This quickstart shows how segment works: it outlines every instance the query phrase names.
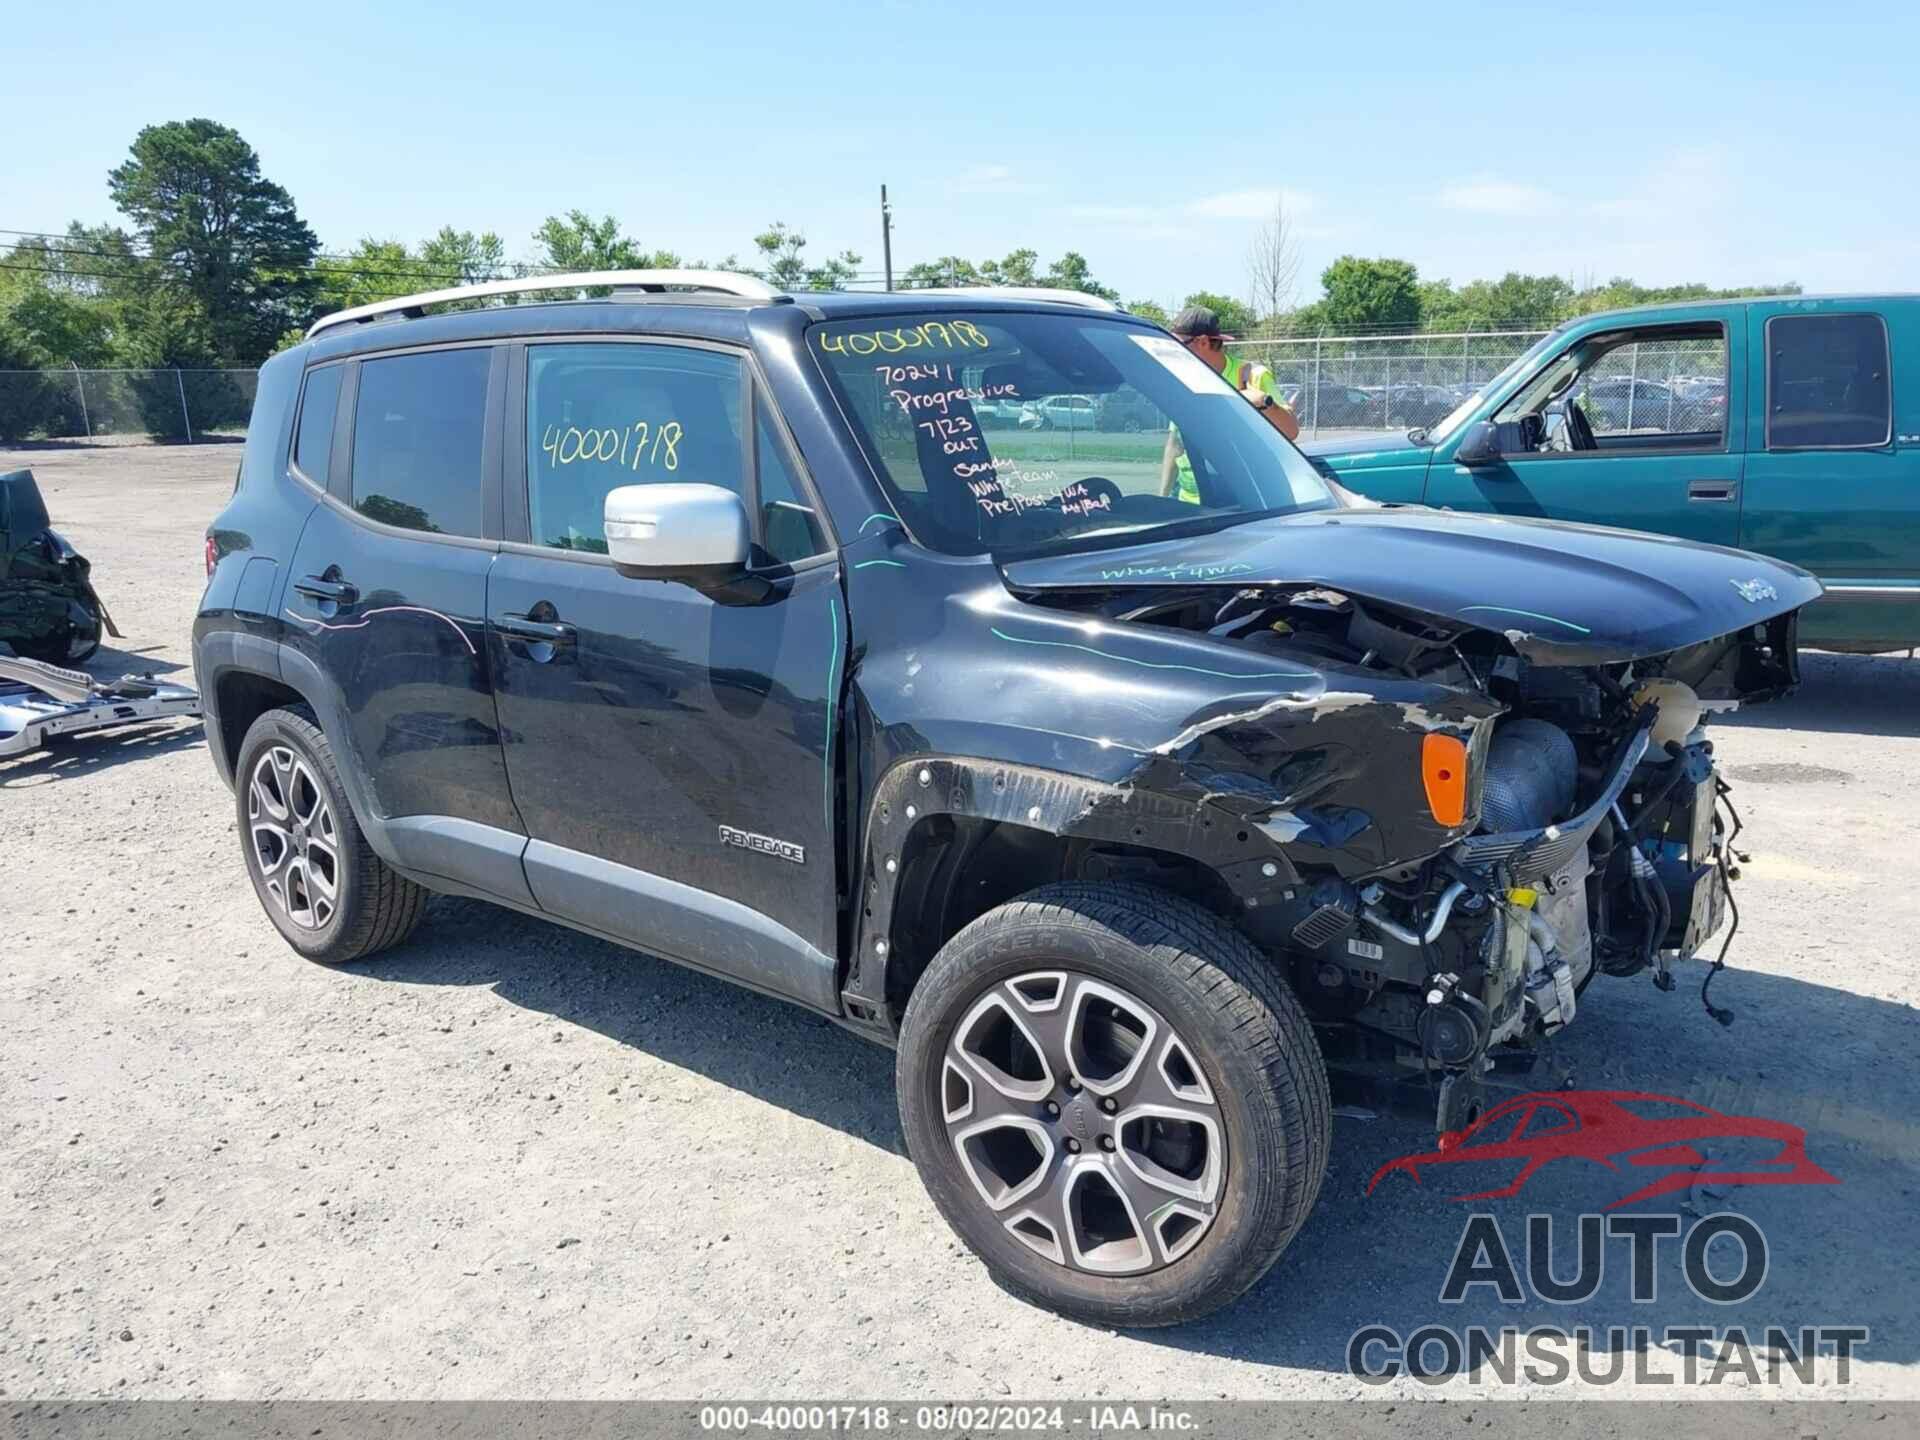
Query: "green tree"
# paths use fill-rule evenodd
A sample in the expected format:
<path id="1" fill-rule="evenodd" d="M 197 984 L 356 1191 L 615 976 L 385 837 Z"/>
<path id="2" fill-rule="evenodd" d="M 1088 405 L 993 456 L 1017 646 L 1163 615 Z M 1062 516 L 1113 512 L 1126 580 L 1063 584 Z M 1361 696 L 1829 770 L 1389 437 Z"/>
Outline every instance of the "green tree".
<path id="1" fill-rule="evenodd" d="M 641 268 L 670 268 L 680 264 L 679 255 L 667 250 L 648 251 L 622 232 L 618 221 L 610 214 L 597 221 L 580 209 L 571 209 L 565 217 L 549 216 L 534 233 L 537 266 L 558 271 L 582 271 Z"/>
<path id="2" fill-rule="evenodd" d="M 253 365 L 266 357 L 283 331 L 310 315 L 315 282 L 312 265 L 319 243 L 286 190 L 262 175 L 257 153 L 235 130 L 204 118 L 146 127 L 135 137 L 128 160 L 109 173 L 109 194 L 129 220 L 152 261 L 204 313 L 206 338 L 222 364 Z"/>
<path id="3" fill-rule="evenodd" d="M 477 284 L 505 276 L 507 272 L 503 243 L 499 235 L 490 231 L 477 235 L 470 230 L 456 231 L 450 226 L 445 226 L 420 245 L 417 252 L 418 267 L 435 287 L 447 287 Z"/>
<path id="4" fill-rule="evenodd" d="M 118 285 L 134 263 L 123 232 L 88 233 L 75 225 L 63 241 L 29 240 L 0 255 L 0 347 L 8 355 L 0 368 L 33 368 L 70 365 L 93 367 L 113 364 L 121 317 L 111 285 Z M 99 236 L 118 233 L 118 244 L 109 249 Z"/>
<path id="5" fill-rule="evenodd" d="M 1420 284 L 1421 326 L 1428 331 L 1530 329 L 1551 326 L 1570 314 L 1575 292 L 1567 281 L 1557 276 L 1534 276 L 1510 271 L 1497 281 L 1476 280 L 1456 289 L 1446 280 Z"/>
<path id="6" fill-rule="evenodd" d="M 851 250 L 845 250 L 817 264 L 808 264 L 803 254 L 808 242 L 804 234 L 780 221 L 775 221 L 753 240 L 765 267 L 761 273 L 768 283 L 785 290 L 839 290 L 856 277 L 862 257 Z"/>
<path id="7" fill-rule="evenodd" d="M 980 269 L 971 262 L 956 256 L 946 256 L 934 261 L 919 262 L 904 271 L 898 280 L 899 288 L 908 289 L 966 286 L 974 286 L 992 282 L 985 280 Z"/>
<path id="8" fill-rule="evenodd" d="M 1031 286 L 1070 289 L 1096 295 L 1118 303 L 1118 292 L 1093 280 L 1087 260 L 1076 252 L 1068 252 L 1040 273 L 1038 252 L 1028 247 L 1009 252 L 1004 258 L 973 262 L 958 256 L 947 256 L 909 266 L 900 276 L 900 288 L 996 286 Z"/>
<path id="9" fill-rule="evenodd" d="M 1077 252 L 1069 251 L 1050 266 L 1039 283 L 1050 288 L 1070 289 L 1097 296 L 1118 303 L 1118 292 L 1093 280 L 1087 260 Z"/>
<path id="10" fill-rule="evenodd" d="M 1338 258 L 1321 275 L 1325 298 L 1320 310 L 1325 325 L 1336 332 L 1362 332 L 1390 327 L 1412 329 L 1421 322 L 1420 295 L 1416 266 L 1407 261 L 1392 259 L 1364 259 L 1350 255 Z"/>
<path id="11" fill-rule="evenodd" d="M 982 262 L 979 268 L 980 277 L 989 285 L 1032 286 L 1040 283 L 1037 275 L 1038 253 L 1029 247 L 1012 251 L 1000 261 L 989 260 Z"/>
<path id="12" fill-rule="evenodd" d="M 1700 283 L 1690 283 L 1664 287 L 1644 287 L 1625 277 L 1615 277 L 1602 285 L 1590 286 L 1578 292 L 1571 300 L 1568 314 L 1581 314 L 1629 306 L 1701 299 L 1732 298 L 1801 293 L 1800 285 L 1793 283 L 1716 289 Z"/>
<path id="13" fill-rule="evenodd" d="M 1244 302 L 1219 294 L 1201 291 L 1189 294 L 1182 303 L 1182 308 L 1203 306 L 1214 311 L 1224 332 L 1243 337 L 1251 335 L 1258 325 L 1258 321 L 1251 307 Z"/>
<path id="14" fill-rule="evenodd" d="M 419 272 L 403 241 L 363 238 L 345 257 L 323 259 L 316 264 L 316 309 L 323 314 L 435 287 L 420 283 Z"/>
<path id="15" fill-rule="evenodd" d="M 1137 300 L 1129 303 L 1124 306 L 1128 313 L 1147 319 L 1164 327 L 1170 323 L 1170 317 L 1164 307 L 1152 300 Z"/>

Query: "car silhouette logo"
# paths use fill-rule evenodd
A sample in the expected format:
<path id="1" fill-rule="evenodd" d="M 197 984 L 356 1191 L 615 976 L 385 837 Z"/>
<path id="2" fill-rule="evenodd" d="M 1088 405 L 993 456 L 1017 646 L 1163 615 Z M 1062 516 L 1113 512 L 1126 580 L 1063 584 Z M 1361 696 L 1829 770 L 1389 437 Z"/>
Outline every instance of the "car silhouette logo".
<path id="1" fill-rule="evenodd" d="M 1749 603 L 1757 603 L 1777 599 L 1777 592 L 1773 586 L 1760 578 L 1754 578 L 1745 581 L 1735 580 L 1730 581 L 1736 591 Z"/>
<path id="2" fill-rule="evenodd" d="M 1837 1177 L 1808 1159 L 1803 1128 L 1759 1117 L 1728 1115 L 1677 1097 L 1638 1092 L 1576 1090 L 1525 1094 L 1505 1101 L 1464 1130 L 1442 1134 L 1437 1150 L 1400 1157 L 1377 1169 L 1368 1186 L 1369 1195 L 1390 1174 L 1401 1173 L 1422 1184 L 1422 1170 L 1446 1166 L 1468 1166 L 1482 1173 L 1495 1168 L 1512 1176 L 1503 1184 L 1451 1197 L 1465 1202 L 1516 1196 L 1541 1168 L 1556 1160 L 1575 1159 L 1596 1163 L 1631 1180 L 1656 1171 L 1646 1182 L 1603 1208 L 1610 1210 L 1705 1183 L 1753 1185 L 1822 1185 L 1839 1183 Z"/>

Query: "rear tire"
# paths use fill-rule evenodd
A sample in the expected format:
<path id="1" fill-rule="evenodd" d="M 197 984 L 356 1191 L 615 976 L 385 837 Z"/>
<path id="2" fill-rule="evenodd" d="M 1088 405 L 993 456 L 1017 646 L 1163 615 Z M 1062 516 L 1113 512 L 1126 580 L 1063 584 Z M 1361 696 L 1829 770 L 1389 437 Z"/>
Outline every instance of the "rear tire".
<path id="1" fill-rule="evenodd" d="M 362 959 L 406 940 L 420 922 L 428 892 L 394 872 L 374 853 L 357 823 L 342 784 L 329 741 L 309 710 L 303 706 L 267 711 L 253 723 L 242 742 L 235 777 L 237 823 L 247 870 L 263 909 L 287 942 L 304 957 L 329 966 Z"/>
<path id="2" fill-rule="evenodd" d="M 1068 883 L 1044 887 L 977 918 L 942 948 L 910 996 L 897 1059 L 898 1094 L 907 1146 L 937 1207 L 1001 1285 L 1024 1299 L 1080 1320 L 1110 1326 L 1162 1326 L 1197 1318 L 1236 1300 L 1268 1271 L 1301 1228 L 1323 1181 L 1332 1131 L 1325 1067 L 1306 1015 L 1274 967 L 1238 931 L 1202 907 L 1143 885 Z"/>

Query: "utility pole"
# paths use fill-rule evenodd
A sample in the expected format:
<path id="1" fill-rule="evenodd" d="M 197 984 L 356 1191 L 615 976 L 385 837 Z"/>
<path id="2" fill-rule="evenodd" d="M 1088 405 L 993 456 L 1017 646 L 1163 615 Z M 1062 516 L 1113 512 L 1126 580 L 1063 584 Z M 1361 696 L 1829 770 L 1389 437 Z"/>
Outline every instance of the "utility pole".
<path id="1" fill-rule="evenodd" d="M 891 253 L 891 216 L 885 183 L 880 187 L 885 287 L 888 292 L 894 289 Z"/>

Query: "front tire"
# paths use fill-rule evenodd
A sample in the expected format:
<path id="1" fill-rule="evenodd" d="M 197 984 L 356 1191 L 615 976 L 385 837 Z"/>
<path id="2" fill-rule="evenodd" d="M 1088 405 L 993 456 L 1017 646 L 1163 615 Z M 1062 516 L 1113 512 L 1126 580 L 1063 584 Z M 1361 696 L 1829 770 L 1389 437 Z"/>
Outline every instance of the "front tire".
<path id="1" fill-rule="evenodd" d="M 1024 1299 L 1080 1320 L 1111 1326 L 1159 1326 L 1197 1318 L 1233 1301 L 1265 1275 L 1305 1222 L 1324 1177 L 1332 1124 L 1325 1068 L 1305 1014 L 1279 975 L 1242 934 L 1198 905 L 1141 885 L 1066 883 L 1042 888 L 977 918 L 942 948 L 912 994 L 903 1023 L 897 1064 L 899 1103 L 908 1148 L 938 1209 L 1002 1285 Z"/>
<path id="2" fill-rule="evenodd" d="M 371 849 L 347 801 L 329 741 L 305 707 L 270 710 L 253 723 L 242 742 L 236 773 L 237 822 L 247 870 L 261 905 L 284 939 L 304 957 L 330 966 L 361 959 L 406 940 L 420 921 L 428 892 L 392 871 Z"/>

